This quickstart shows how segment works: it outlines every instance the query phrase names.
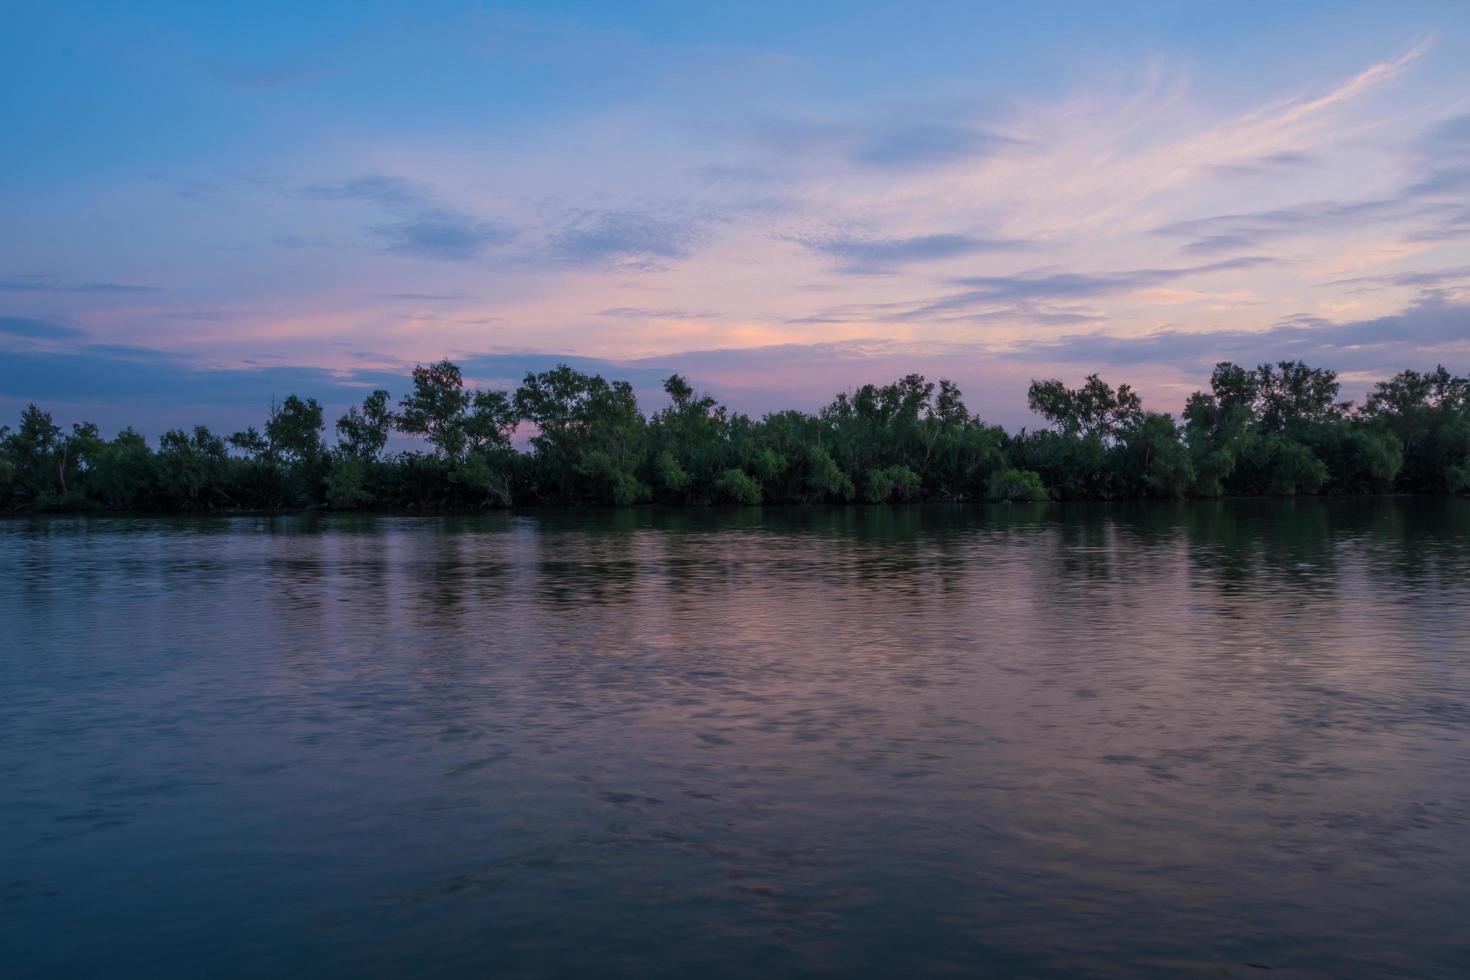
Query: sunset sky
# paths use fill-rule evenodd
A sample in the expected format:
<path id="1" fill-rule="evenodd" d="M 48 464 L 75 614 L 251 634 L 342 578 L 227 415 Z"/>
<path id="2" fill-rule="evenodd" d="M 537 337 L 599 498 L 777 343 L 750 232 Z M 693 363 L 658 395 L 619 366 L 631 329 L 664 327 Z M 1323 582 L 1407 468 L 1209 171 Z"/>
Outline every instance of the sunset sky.
<path id="1" fill-rule="evenodd" d="M 1470 3 L 562 3 L 32 3 L 20 0 L 0 15 L 0 422 L 34 399 L 59 417 L 158 429 L 201 420 L 225 429 L 260 421 L 273 397 L 315 395 L 334 412 L 376 386 L 401 394 L 413 363 L 451 356 L 477 385 L 512 387 L 525 372 L 563 362 L 632 380 L 656 409 L 658 380 L 675 368 L 741 411 L 816 406 L 841 389 L 914 371 L 958 380 L 972 408 L 1009 427 L 1030 424 L 1023 389 L 1035 375 L 1134 382 L 1153 409 L 1176 410 L 1217 361 L 1298 358 L 1342 372 L 1348 394 L 1403 367 L 1470 369 Z"/>

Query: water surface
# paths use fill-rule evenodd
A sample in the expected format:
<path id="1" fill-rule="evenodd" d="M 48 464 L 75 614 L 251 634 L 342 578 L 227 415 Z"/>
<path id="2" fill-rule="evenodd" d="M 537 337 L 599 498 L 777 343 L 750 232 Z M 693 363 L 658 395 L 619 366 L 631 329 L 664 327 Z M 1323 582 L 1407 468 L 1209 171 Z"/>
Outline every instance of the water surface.
<path id="1" fill-rule="evenodd" d="M 332 517 L 8 520 L 0 528 L 0 952 L 6 977 L 414 977 L 1098 976 L 1466 977 L 1470 958 L 1470 501 L 1377 499 L 1130 505 L 488 514 L 479 518 Z"/>

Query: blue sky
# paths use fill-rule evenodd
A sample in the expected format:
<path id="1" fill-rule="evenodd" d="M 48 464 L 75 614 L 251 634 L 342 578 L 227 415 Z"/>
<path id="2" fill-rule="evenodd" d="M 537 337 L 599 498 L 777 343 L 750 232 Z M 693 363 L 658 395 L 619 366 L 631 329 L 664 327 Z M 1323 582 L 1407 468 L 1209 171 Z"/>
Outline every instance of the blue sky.
<path id="1" fill-rule="evenodd" d="M 633 379 L 651 393 L 660 373 L 678 368 L 743 411 L 819 404 L 840 388 L 914 371 L 955 378 L 987 419 L 1025 425 L 1024 388 L 1031 376 L 1103 376 L 1137 385 L 1155 408 L 1175 410 L 1217 359 L 1301 358 L 1342 371 L 1350 392 L 1403 367 L 1470 367 L 1470 4 L 1456 3 L 877 4 L 22 3 L 5 5 L 0 56 L 0 416 L 36 399 L 65 417 L 159 428 L 199 420 L 225 428 L 257 421 L 272 398 L 311 393 L 337 409 L 379 383 L 398 393 L 413 362 L 452 356 L 478 384 L 511 385 L 524 371 L 565 360 Z"/>

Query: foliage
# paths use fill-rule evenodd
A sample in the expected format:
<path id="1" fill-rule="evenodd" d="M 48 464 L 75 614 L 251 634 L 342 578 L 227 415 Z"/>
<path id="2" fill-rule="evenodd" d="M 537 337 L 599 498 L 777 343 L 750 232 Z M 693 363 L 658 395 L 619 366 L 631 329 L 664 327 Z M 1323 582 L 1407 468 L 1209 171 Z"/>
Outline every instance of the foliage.
<path id="1" fill-rule="evenodd" d="M 638 408 L 632 386 L 624 381 L 608 382 L 600 376 L 589 376 L 562 365 L 548 372 L 528 374 L 512 399 L 516 418 L 534 424 L 538 433 L 529 440 L 534 449 L 532 492 L 538 499 L 622 505 L 648 500 L 652 492 L 636 475 L 642 461 L 647 424 Z"/>
<path id="2" fill-rule="evenodd" d="M 1137 423 L 1142 413 L 1140 397 L 1126 384 L 1113 388 L 1094 374 L 1087 377 L 1083 385 L 1075 389 L 1068 389 L 1061 380 L 1033 380 L 1028 390 L 1028 404 L 1031 409 L 1051 422 L 1065 435 L 1108 440 Z"/>
<path id="3" fill-rule="evenodd" d="M 1181 420 L 1146 410 L 1129 385 L 1113 387 L 1094 374 L 1074 389 L 1055 379 L 1032 382 L 1027 400 L 1050 427 L 1010 435 L 970 414 L 956 385 L 915 375 L 843 392 L 818 412 L 780 411 L 755 419 L 729 410 L 676 373 L 663 384 L 668 403 L 645 418 L 631 385 L 562 367 L 527 375 L 515 392 L 472 389 L 452 361 L 414 368 L 411 392 L 392 411 L 389 391 L 376 390 L 336 420 L 334 446 L 324 442 L 324 410 L 314 399 L 289 396 L 271 409 L 263 425 L 222 437 L 202 426 L 165 432 L 154 446 L 131 428 L 108 440 L 89 422 L 63 427 L 38 406 L 27 406 L 14 429 L 0 425 L 0 509 L 8 511 L 274 509 L 289 506 L 429 510 L 544 504 L 637 505 L 892 503 L 915 500 L 1043 500 L 1213 497 L 1228 494 L 1470 493 L 1470 380 L 1446 371 L 1406 371 L 1376 386 L 1360 408 L 1339 402 L 1336 375 L 1298 362 L 1215 366 L 1208 389 L 1190 395 Z M 396 433 L 419 446 L 390 451 Z M 527 448 L 513 446 L 518 427 Z"/>
<path id="4" fill-rule="evenodd" d="M 374 390 L 364 401 L 361 410 L 354 405 L 336 423 L 338 455 L 348 459 L 375 463 L 380 457 L 389 439 L 395 420 L 388 406 L 390 395 L 387 390 Z"/>
<path id="5" fill-rule="evenodd" d="M 993 474 L 988 482 L 985 495 L 988 500 L 1009 502 L 1024 501 L 1044 501 L 1050 498 L 1039 474 L 1029 470 L 1005 469 Z"/>
<path id="6" fill-rule="evenodd" d="M 759 504 L 762 499 L 762 491 L 759 483 L 743 471 L 733 468 L 725 471 L 716 482 L 715 487 L 718 497 L 723 502 L 738 504 Z"/>

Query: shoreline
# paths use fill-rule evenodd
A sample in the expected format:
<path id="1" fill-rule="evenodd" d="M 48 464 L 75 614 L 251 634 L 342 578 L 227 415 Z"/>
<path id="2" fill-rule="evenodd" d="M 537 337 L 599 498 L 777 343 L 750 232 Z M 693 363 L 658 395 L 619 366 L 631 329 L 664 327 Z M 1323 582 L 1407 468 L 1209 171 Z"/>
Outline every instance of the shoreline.
<path id="1" fill-rule="evenodd" d="M 808 511 L 877 512 L 908 511 L 930 508 L 1036 508 L 1058 506 L 1106 507 L 1121 505 L 1149 505 L 1190 506 L 1219 503 L 1316 501 L 1323 502 L 1402 500 L 1470 500 L 1470 494 L 1389 492 L 1352 494 L 1239 495 L 1187 498 L 1135 497 L 1104 500 L 1086 498 L 1037 501 L 979 500 L 924 500 L 869 502 L 810 502 L 739 504 L 727 503 L 693 504 L 643 503 L 622 506 L 548 503 L 479 508 L 345 508 L 313 507 L 174 510 L 129 510 L 91 509 L 15 511 L 0 513 L 0 520 L 25 520 L 37 518 L 116 518 L 342 516 L 429 517 L 465 517 L 498 514 L 513 516 L 546 513 L 568 514 L 657 513 L 745 513 L 768 510 L 779 513 Z"/>

